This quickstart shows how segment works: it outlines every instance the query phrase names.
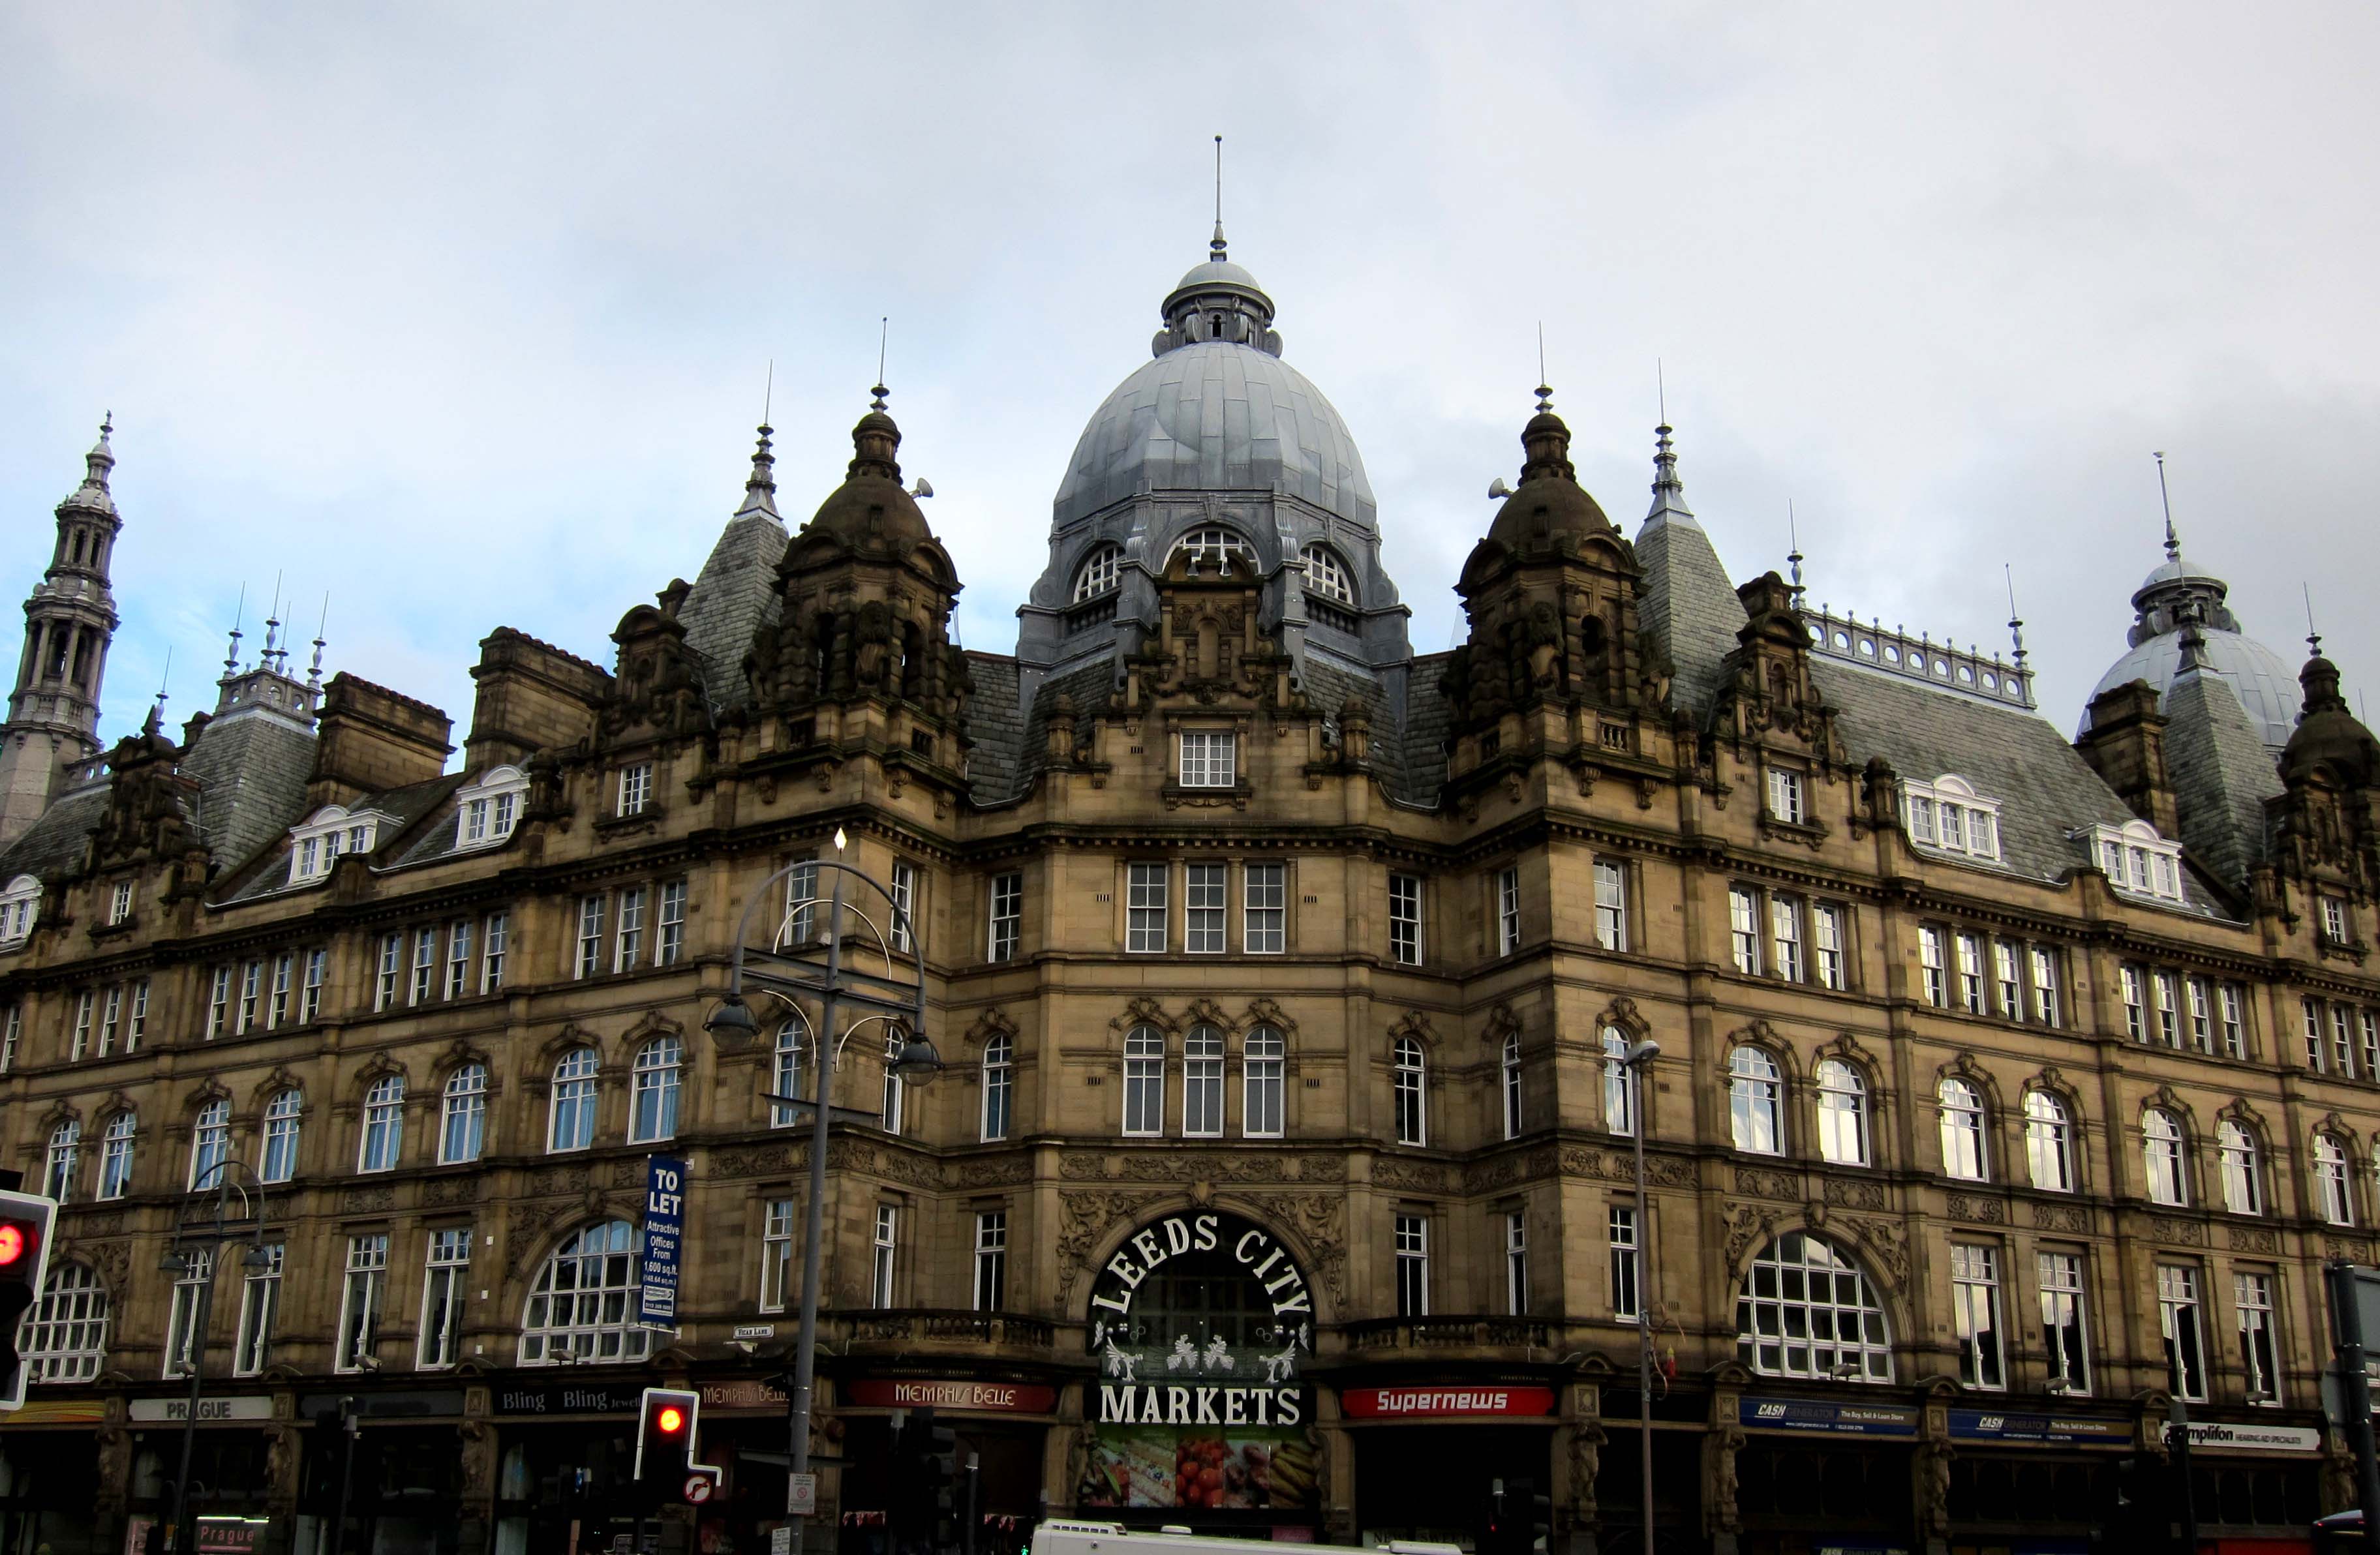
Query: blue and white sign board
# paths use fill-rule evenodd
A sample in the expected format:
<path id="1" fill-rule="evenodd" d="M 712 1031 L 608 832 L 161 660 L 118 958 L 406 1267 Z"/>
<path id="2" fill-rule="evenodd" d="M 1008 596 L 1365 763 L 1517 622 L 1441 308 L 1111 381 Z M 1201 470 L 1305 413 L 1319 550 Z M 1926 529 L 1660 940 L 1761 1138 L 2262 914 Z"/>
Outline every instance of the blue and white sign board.
<path id="1" fill-rule="evenodd" d="M 641 1260 L 641 1288 L 638 1321 L 645 1326 L 670 1329 L 676 1328 L 675 1305 L 678 1289 L 686 1171 L 682 1158 L 656 1155 L 649 1158 Z"/>

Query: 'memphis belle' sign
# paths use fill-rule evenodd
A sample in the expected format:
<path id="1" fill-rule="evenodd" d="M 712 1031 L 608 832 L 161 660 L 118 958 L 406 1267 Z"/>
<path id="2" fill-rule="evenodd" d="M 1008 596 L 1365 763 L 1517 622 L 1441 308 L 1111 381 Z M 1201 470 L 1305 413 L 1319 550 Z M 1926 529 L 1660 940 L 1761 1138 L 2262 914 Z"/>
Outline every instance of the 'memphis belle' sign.
<path id="1" fill-rule="evenodd" d="M 1311 1350 L 1314 1305 L 1305 1277 L 1287 1250 L 1264 1229 L 1226 1211 L 1196 1210 L 1168 1216 L 1134 1232 L 1101 1268 L 1089 1294 L 1090 1345 L 1102 1363 L 1098 1419 L 1101 1424 L 1210 1427 L 1281 1427 L 1298 1424 L 1307 1415 L 1297 1378 L 1299 1360 Z M 1239 1281 L 1254 1286 L 1234 1301 L 1208 1296 L 1177 1312 L 1166 1291 L 1186 1280 L 1206 1287 Z"/>

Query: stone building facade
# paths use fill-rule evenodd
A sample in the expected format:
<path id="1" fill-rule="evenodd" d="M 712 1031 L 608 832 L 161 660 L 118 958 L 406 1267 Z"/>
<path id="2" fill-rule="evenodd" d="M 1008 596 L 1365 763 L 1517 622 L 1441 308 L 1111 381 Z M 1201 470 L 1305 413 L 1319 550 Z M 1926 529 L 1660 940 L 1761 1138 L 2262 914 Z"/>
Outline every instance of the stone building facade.
<path id="1" fill-rule="evenodd" d="M 805 1025 L 771 1015 L 749 1039 L 708 1034 L 747 905 L 788 945 L 819 937 L 799 862 L 832 858 L 882 881 L 915 917 L 941 1076 L 905 1087 L 863 1033 L 838 1060 L 820 1329 L 822 1513 L 854 1553 L 938 1536 L 914 1479 L 924 1408 L 978 1462 L 981 1548 L 1004 1549 L 1051 1511 L 1305 1537 L 1478 1535 L 1497 1485 L 1560 1550 L 1633 1549 L 1642 1516 L 1636 1312 L 1654 1315 L 1654 1507 L 1665 1549 L 1798 1552 L 1816 1528 L 1879 1549 L 2080 1548 L 2111 1515 L 2121 1465 L 2161 1453 L 2170 1389 L 2206 1429 L 2195 1464 L 2203 1525 L 2231 1538 L 2287 1537 L 2345 1496 L 2342 1451 L 2320 1411 L 2322 1261 L 2369 1256 L 2380 1209 L 2380 978 L 2372 967 L 2380 759 L 2319 654 L 2282 686 L 2178 543 L 2135 595 L 2134 647 L 2070 742 L 2037 713 L 2029 666 L 1813 610 L 1774 572 L 1734 586 L 1689 505 L 1664 426 L 1647 517 L 1630 539 L 1580 484 L 1547 391 L 1523 431 L 1521 474 L 1455 581 L 1470 629 L 1451 653 L 1414 655 L 1379 556 L 1379 513 L 1344 423 L 1282 357 L 1273 303 L 1218 247 L 1167 298 L 1154 353 L 1086 430 L 1013 657 L 951 642 L 958 571 L 904 481 L 880 390 L 842 483 L 789 535 L 765 428 L 742 503 L 697 575 L 625 613 L 601 663 L 502 626 L 482 641 L 459 761 L 447 713 L 348 674 L 296 674 L 275 622 L 258 658 L 229 655 L 213 711 L 63 764 L 0 854 L 0 1155 L 66 1202 L 49 1291 L 27 1331 L 39 1380 L 0 1433 L 0 1534 L 16 1549 L 118 1550 L 165 1506 L 197 1282 L 160 1267 L 193 1182 L 235 1160 L 261 1184 L 261 1254 L 226 1253 L 201 1344 L 200 1509 L 269 1518 L 275 1549 L 314 1549 L 345 1477 L 382 1549 L 555 1551 L 627 1532 L 636 1390 L 665 1379 L 702 1390 L 702 1457 L 729 1470 L 702 1548 L 758 1549 L 783 1496 L 782 1454 L 808 1141 L 775 1095 L 804 1086 Z M 653 1155 L 686 1162 L 686 1264 L 674 1330 L 636 1323 L 638 1229 Z M 48 655 L 29 649 L 6 748 L 46 728 Z M 60 532 L 114 505 L 99 453 Z M 1661 1047 L 1639 1083 L 1611 1057 L 1648 1037 Z"/>

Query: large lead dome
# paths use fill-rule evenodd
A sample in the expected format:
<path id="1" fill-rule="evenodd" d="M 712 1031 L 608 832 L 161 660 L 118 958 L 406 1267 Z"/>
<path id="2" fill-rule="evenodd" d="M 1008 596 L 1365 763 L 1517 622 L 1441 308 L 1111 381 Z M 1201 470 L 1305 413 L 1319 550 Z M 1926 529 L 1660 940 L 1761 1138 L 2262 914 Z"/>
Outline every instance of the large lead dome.
<path id="1" fill-rule="evenodd" d="M 2093 698 L 2137 679 L 2147 683 L 2164 702 L 2181 669 L 2183 625 L 2195 616 L 2204 639 L 2203 665 L 2231 686 L 2255 732 L 2277 756 L 2287 745 L 2298 721 L 2302 697 L 2296 678 L 2279 654 L 2245 633 L 2227 603 L 2228 583 L 2191 565 L 2168 530 L 2166 561 L 2152 570 L 2132 598 L 2137 618 L 2129 634 L 2131 649 L 2107 670 L 2093 691 Z M 2087 733 L 2091 725 L 2087 704 L 2078 733 Z"/>

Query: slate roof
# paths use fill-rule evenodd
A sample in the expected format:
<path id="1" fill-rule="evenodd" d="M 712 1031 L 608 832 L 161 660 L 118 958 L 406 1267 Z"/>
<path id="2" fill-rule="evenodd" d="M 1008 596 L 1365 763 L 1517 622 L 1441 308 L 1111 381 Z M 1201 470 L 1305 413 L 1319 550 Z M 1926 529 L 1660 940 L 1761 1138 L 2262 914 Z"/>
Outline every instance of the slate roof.
<path id="1" fill-rule="evenodd" d="M 965 657 L 973 688 L 965 710 L 971 747 L 968 757 L 971 794 L 978 805 L 997 805 L 1011 796 L 1018 767 L 1025 720 L 1019 706 L 1019 665 L 1015 658 L 966 650 Z"/>
<path id="2" fill-rule="evenodd" d="M 1409 800 L 1404 735 L 1385 688 L 1368 675 L 1328 662 L 1320 655 L 1308 654 L 1302 686 L 1312 705 L 1335 720 L 1351 699 L 1360 699 L 1368 708 L 1371 724 L 1367 763 L 1391 795 Z"/>
<path id="3" fill-rule="evenodd" d="M 790 540 L 783 524 L 771 513 L 748 510 L 732 518 L 722 530 L 680 608 L 678 618 L 686 629 L 686 644 L 702 656 L 706 693 L 716 708 L 740 706 L 752 697 L 742 663 L 759 627 L 776 621 L 781 608 L 775 567 Z"/>
<path id="4" fill-rule="evenodd" d="M 451 851 L 455 820 L 451 808 L 442 820 L 416 832 L 416 825 L 437 810 L 466 780 L 466 774 L 446 774 L 409 785 L 361 796 L 343 806 L 351 813 L 375 812 L 391 818 L 376 835 L 372 856 L 382 869 Z M 293 844 L 285 831 L 276 844 L 247 862 L 239 877 L 212 899 L 220 905 L 253 900 L 289 888 L 288 861 Z M 307 881 L 308 889 L 324 881 Z"/>
<path id="5" fill-rule="evenodd" d="M 220 869 L 238 866 L 298 822 L 308 810 L 304 794 L 314 765 L 316 747 L 313 734 L 264 709 L 237 711 L 210 721 L 180 759 L 178 772 L 200 783 L 202 796 L 198 821 L 212 859 Z"/>
<path id="6" fill-rule="evenodd" d="M 51 804 L 26 832 L 0 852 L 0 885 L 24 873 L 46 882 L 79 866 L 91 833 L 105 817 L 113 782 L 105 779 L 67 793 Z"/>
<path id="7" fill-rule="evenodd" d="M 1406 786 L 1403 797 L 1412 804 L 1434 808 L 1446 777 L 1448 754 L 1447 744 L 1452 723 L 1452 710 L 1440 693 L 1439 681 L 1451 652 L 1439 652 L 1415 657 L 1409 675 L 1405 723 L 1402 732 L 1402 771 Z"/>
<path id="8" fill-rule="evenodd" d="M 1880 756 L 1903 778 L 1928 781 L 1949 773 L 1966 778 L 1982 796 L 1998 801 L 2001 857 L 2008 871 L 2037 880 L 2057 880 L 2091 862 L 2084 841 L 2070 838 L 2069 832 L 2100 822 L 2120 825 L 2137 818 L 2053 725 L 2038 715 L 1914 685 L 1837 662 L 1820 661 L 1811 666 L 1821 693 L 1839 711 L 1838 724 L 1854 766 Z M 2191 910 L 2230 915 L 2192 881 L 2185 888 Z"/>
<path id="9" fill-rule="evenodd" d="M 1633 543 L 1644 578 L 1639 599 L 1639 619 L 1657 649 L 1672 666 L 1671 707 L 1690 713 L 1699 724 L 1720 687 L 1723 660 L 1739 646 L 1738 634 L 1747 622 L 1747 615 L 1706 533 L 1694 522 L 1667 517 L 1646 522 Z"/>
<path id="10" fill-rule="evenodd" d="M 2250 871 L 2266 857 L 2265 800 L 2285 792 L 2277 768 L 2257 723 L 2245 711 L 2231 683 L 2220 674 L 2186 669 L 2166 693 L 2168 772 L 2176 795 L 2180 841 L 2202 866 L 2236 891 L 2246 892 Z"/>

